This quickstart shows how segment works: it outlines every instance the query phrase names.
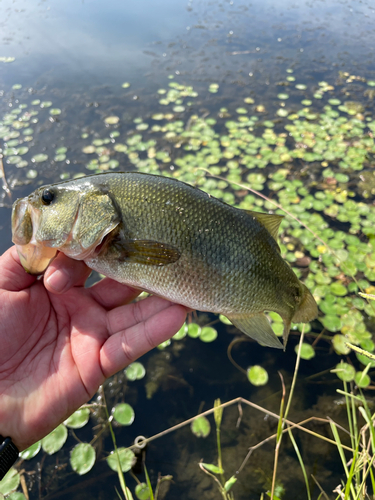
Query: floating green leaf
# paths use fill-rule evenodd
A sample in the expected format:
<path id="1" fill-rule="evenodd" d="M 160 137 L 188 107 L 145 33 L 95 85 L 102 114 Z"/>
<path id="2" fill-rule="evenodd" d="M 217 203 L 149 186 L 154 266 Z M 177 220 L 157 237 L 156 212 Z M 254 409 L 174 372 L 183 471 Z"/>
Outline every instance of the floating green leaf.
<path id="1" fill-rule="evenodd" d="M 114 125 L 118 124 L 119 120 L 120 120 L 119 117 L 115 116 L 108 116 L 110 117 L 106 117 L 104 121 L 105 121 L 106 124 L 110 125 Z"/>
<path id="2" fill-rule="evenodd" d="M 264 368 L 259 365 L 255 365 L 247 369 L 247 373 L 248 379 L 253 385 L 257 386 L 261 386 L 267 384 L 268 380 L 268 374 L 266 370 Z"/>
<path id="3" fill-rule="evenodd" d="M 192 432 L 198 437 L 202 437 L 204 438 L 208 436 L 210 432 L 211 428 L 210 423 L 206 417 L 204 416 L 199 416 L 192 422 L 191 427 Z"/>
<path id="4" fill-rule="evenodd" d="M 125 373 L 128 379 L 128 380 L 133 381 L 141 379 L 145 376 L 146 372 L 146 371 L 142 363 L 138 362 L 133 362 L 125 369 Z"/>
<path id="5" fill-rule="evenodd" d="M 226 317 L 224 315 L 220 315 L 219 318 L 221 322 L 227 325 L 232 325 L 231 321 Z"/>
<path id="6" fill-rule="evenodd" d="M 71 452 L 70 457 L 70 463 L 73 469 L 77 474 L 82 475 L 86 474 L 91 470 L 95 463 L 96 457 L 95 449 L 88 443 L 80 443 L 75 446 Z"/>
<path id="7" fill-rule="evenodd" d="M 355 368 L 351 365 L 343 362 L 338 364 L 334 370 L 331 370 L 342 380 L 348 382 L 354 380 L 356 371 L 355 372 Z"/>
<path id="8" fill-rule="evenodd" d="M 13 491 L 19 486 L 20 482 L 20 476 L 18 472 L 15 468 L 12 467 L 6 474 L 2 480 L 0 482 L 0 494 L 7 495 Z"/>
<path id="9" fill-rule="evenodd" d="M 214 328 L 210 327 L 203 327 L 201 330 L 201 332 L 199 338 L 204 342 L 208 343 L 214 341 L 217 337 L 217 332 Z"/>
<path id="10" fill-rule="evenodd" d="M 48 160 L 48 155 L 46 154 L 40 153 L 42 154 L 38 154 L 32 157 L 31 161 L 35 163 L 40 163 Z"/>
<path id="11" fill-rule="evenodd" d="M 15 492 L 10 493 L 6 498 L 6 500 L 26 500 L 26 498 L 24 494 L 20 492 L 15 491 Z"/>
<path id="12" fill-rule="evenodd" d="M 145 483 L 139 483 L 135 488 L 135 493 L 136 497 L 140 500 L 148 500 L 150 497 L 150 491 L 148 485 Z"/>
<path id="13" fill-rule="evenodd" d="M 312 359 L 315 355 L 315 351 L 313 347 L 309 344 L 305 343 L 302 343 L 301 350 L 301 355 L 300 353 L 301 359 L 309 360 Z M 298 344 L 296 347 L 295 345 L 295 352 L 298 353 L 299 348 Z"/>
<path id="14" fill-rule="evenodd" d="M 189 323 L 187 329 L 187 333 L 189 337 L 195 338 L 199 337 L 201 333 L 201 328 L 198 324 L 194 323 Z"/>
<path id="15" fill-rule="evenodd" d="M 333 294 L 339 296 L 344 296 L 347 294 L 347 290 L 345 286 L 341 283 L 339 282 L 335 282 L 330 285 L 330 289 Z"/>
<path id="16" fill-rule="evenodd" d="M 65 425 L 61 424 L 49 434 L 43 438 L 41 444 L 44 451 L 50 455 L 55 453 L 60 450 L 65 443 L 69 434 Z"/>
<path id="17" fill-rule="evenodd" d="M 135 460 L 135 456 L 133 452 L 129 448 L 121 447 L 117 449 L 120 461 L 120 465 L 122 472 L 128 472 L 134 464 Z M 116 472 L 117 472 L 118 468 L 118 460 L 116 451 L 113 451 L 107 458 L 107 462 L 110 468 Z"/>
<path id="18" fill-rule="evenodd" d="M 30 179 L 35 179 L 37 177 L 38 173 L 36 170 L 32 169 L 31 169 L 27 171 L 26 177 Z"/>
<path id="19" fill-rule="evenodd" d="M 187 333 L 187 325 L 184 323 L 180 329 L 173 337 L 174 340 L 180 340 L 186 337 Z"/>
<path id="20" fill-rule="evenodd" d="M 133 409 L 129 404 L 125 403 L 121 403 L 116 406 L 114 410 L 113 415 L 115 420 L 122 425 L 127 426 L 132 424 L 135 418 L 135 413 Z"/>
<path id="21" fill-rule="evenodd" d="M 345 355 L 349 354 L 350 350 L 346 343 L 348 339 L 344 336 L 340 334 L 336 334 L 332 339 L 332 343 L 334 348 L 337 353 L 341 355 Z"/>
<path id="22" fill-rule="evenodd" d="M 363 388 L 365 388 L 369 386 L 371 382 L 371 380 L 368 374 L 364 372 L 360 371 L 356 372 L 354 380 L 357 386 Z"/>
<path id="23" fill-rule="evenodd" d="M 20 453 L 20 455 L 24 460 L 28 460 L 36 456 L 39 452 L 41 448 L 41 441 L 38 441 L 32 445 L 28 448 L 24 450 Z"/>
<path id="24" fill-rule="evenodd" d="M 74 429 L 82 428 L 83 427 L 88 423 L 90 415 L 90 411 L 89 408 L 80 408 L 72 414 L 69 418 L 65 420 L 64 424 L 68 427 Z"/>

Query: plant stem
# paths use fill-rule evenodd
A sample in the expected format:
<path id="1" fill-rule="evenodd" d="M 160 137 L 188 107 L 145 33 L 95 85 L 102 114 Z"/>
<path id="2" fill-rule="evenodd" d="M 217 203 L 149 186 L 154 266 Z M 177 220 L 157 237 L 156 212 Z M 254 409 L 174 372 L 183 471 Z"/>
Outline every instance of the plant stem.
<path id="1" fill-rule="evenodd" d="M 301 355 L 301 351 L 304 338 L 304 326 L 301 333 L 299 344 L 297 356 L 294 373 L 291 386 L 285 413 L 284 415 L 282 414 L 284 405 L 285 395 L 285 387 L 282 379 L 283 390 L 283 394 L 280 407 L 280 414 L 277 435 L 277 440 L 275 450 L 275 454 L 272 484 L 270 500 L 273 500 L 276 483 L 276 478 L 279 452 L 281 444 L 283 434 L 283 430 L 289 411 L 292 400 L 297 378 Z"/>
<path id="2" fill-rule="evenodd" d="M 113 443 L 115 451 L 117 458 L 117 469 L 119 480 L 125 499 L 126 500 L 130 500 L 128 496 L 127 491 L 125 480 L 123 472 L 121 468 L 121 464 L 117 446 L 116 444 L 116 440 L 112 425 L 111 424 L 111 420 L 109 414 L 104 390 L 102 385 L 100 388 L 101 395 L 104 402 L 105 411 Z"/>

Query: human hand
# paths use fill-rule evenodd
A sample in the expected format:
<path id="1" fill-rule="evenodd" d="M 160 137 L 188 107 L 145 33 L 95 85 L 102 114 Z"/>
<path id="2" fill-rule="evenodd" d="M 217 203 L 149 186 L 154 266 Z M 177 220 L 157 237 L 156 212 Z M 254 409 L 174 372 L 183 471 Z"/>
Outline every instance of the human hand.
<path id="1" fill-rule="evenodd" d="M 0 436 L 10 436 L 20 451 L 42 438 L 92 397 L 106 378 L 121 370 L 140 356 L 172 336 L 181 326 L 186 318 L 187 308 L 154 296 L 135 303 L 129 303 L 141 292 L 106 278 L 88 289 L 83 286 L 91 271 L 82 261 L 73 261 L 60 252 L 47 270 L 42 280 L 27 274 L 21 265 L 14 245 L 0 257 Z"/>

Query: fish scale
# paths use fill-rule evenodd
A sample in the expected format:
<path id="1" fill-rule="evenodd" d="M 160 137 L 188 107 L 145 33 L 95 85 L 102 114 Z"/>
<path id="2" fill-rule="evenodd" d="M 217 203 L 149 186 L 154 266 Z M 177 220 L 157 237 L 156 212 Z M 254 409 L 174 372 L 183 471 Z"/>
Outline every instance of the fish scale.
<path id="1" fill-rule="evenodd" d="M 263 344 L 282 347 L 264 314 L 265 311 L 276 311 L 284 320 L 284 346 L 287 338 L 291 321 L 309 321 L 317 315 L 316 303 L 308 290 L 298 279 L 288 264 L 282 259 L 276 239 L 277 230 L 281 220 L 280 216 L 241 210 L 228 205 L 196 188 L 172 178 L 132 172 L 99 174 L 39 188 L 30 196 L 16 202 L 13 209 L 13 238 L 16 243 L 28 241 L 24 234 L 29 226 L 21 220 L 29 214 L 33 222 L 33 234 L 26 246 L 18 245 L 20 253 L 31 244 L 39 248 L 53 247 L 76 259 L 82 259 L 91 268 L 117 281 L 143 289 L 192 308 L 225 315 L 240 329 Z M 64 232 L 69 225 L 71 231 L 62 244 L 62 224 L 63 220 Z M 74 206 L 78 207 L 73 218 L 71 213 Z M 33 253 L 35 263 L 37 253 Z"/>

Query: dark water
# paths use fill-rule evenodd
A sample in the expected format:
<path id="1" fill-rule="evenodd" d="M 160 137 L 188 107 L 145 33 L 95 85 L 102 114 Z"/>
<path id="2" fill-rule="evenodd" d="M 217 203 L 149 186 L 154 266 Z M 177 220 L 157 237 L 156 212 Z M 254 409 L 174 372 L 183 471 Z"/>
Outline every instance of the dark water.
<path id="1" fill-rule="evenodd" d="M 50 100 L 63 111 L 54 123 L 46 117 L 36 125 L 33 140 L 40 150 L 48 153 L 62 145 L 67 146 L 69 163 L 48 162 L 38 167 L 37 179 L 27 179 L 23 170 L 4 164 L 14 199 L 25 195 L 40 183 L 58 181 L 61 172 L 85 172 L 81 137 L 82 131 L 104 131 L 103 117 L 115 112 L 130 127 L 135 117 L 154 112 L 156 89 L 167 86 L 169 74 L 200 91 L 213 81 L 220 84 L 221 92 L 199 102 L 199 109 L 238 105 L 244 95 L 260 96 L 265 104 L 274 96 L 276 83 L 285 75 L 285 68 L 293 68 L 309 84 L 322 80 L 335 81 L 339 71 L 366 74 L 367 79 L 375 79 L 374 53 L 375 49 L 375 8 L 371 1 L 227 1 L 223 2 L 166 0 L 160 1 L 66 1 L 0 0 L 0 57 L 15 57 L 14 63 L 0 63 L 0 116 L 20 102 L 28 103 L 33 99 Z M 248 342 L 234 346 L 232 356 L 244 368 L 255 363 L 262 364 L 270 373 L 270 384 L 259 389 L 250 386 L 242 374 L 228 360 L 226 350 L 231 338 L 221 325 L 218 340 L 209 346 L 196 339 L 186 339 L 181 350 L 174 344 L 169 350 L 150 354 L 143 361 L 150 372 L 156 359 L 166 356 L 165 365 L 169 367 L 164 381 L 152 399 L 146 399 L 143 381 L 128 385 L 124 391 L 122 378 L 113 381 L 111 403 L 124 398 L 137 410 L 133 427 L 117 430 L 119 446 L 128 446 L 138 434 L 152 435 L 211 407 L 215 398 L 227 401 L 241 396 L 278 413 L 280 401 L 279 369 L 289 383 L 295 359 L 294 348 L 298 338 L 292 338 L 286 353 L 272 351 Z M 151 443 L 145 460 L 153 483 L 159 474 L 173 474 L 174 480 L 165 499 L 220 498 L 219 492 L 196 464 L 201 460 L 216 463 L 214 431 L 206 440 L 193 437 L 188 427 Z M 88 498 L 116 498 L 117 476 L 109 473 L 106 463 L 98 463 L 92 472 L 79 480 L 65 468 L 61 477 L 52 469 L 67 458 L 68 451 L 57 458 L 48 459 L 40 477 L 34 483 L 30 498 Z M 320 378 L 319 385 L 311 375 L 330 369 L 335 362 L 327 350 L 302 367 L 291 418 L 296 421 L 311 415 L 322 416 L 333 414 L 339 421 L 343 416 L 334 393 L 339 383 L 329 374 Z M 248 448 L 275 432 L 276 422 L 245 406 L 241 424 L 237 429 L 238 409 L 235 405 L 224 412 L 223 430 L 224 466 L 228 477 L 239 468 Z M 341 473 L 336 448 L 300 434 L 299 444 L 304 454 L 305 463 L 328 493 L 340 483 Z M 253 454 L 241 474 L 234 490 L 235 499 L 257 499 L 271 484 L 274 444 L 270 443 Z M 302 475 L 292 447 L 284 442 L 279 466 L 279 476 L 287 491 L 286 498 L 306 498 Z M 3 195 L 0 210 L 0 254 L 11 245 L 9 200 Z M 102 444 L 107 452 L 113 448 L 107 436 Z M 91 440 L 88 430 L 79 435 L 84 440 Z M 327 429 L 316 425 L 317 432 L 327 433 Z M 122 89 L 122 82 L 130 82 L 130 88 Z M 23 89 L 13 90 L 13 84 L 21 84 Z M 134 490 L 134 481 L 129 477 L 129 486 Z M 312 497 L 317 498 L 320 492 L 315 488 Z M 125 163 L 119 167 L 126 170 L 130 166 Z M 70 436 L 68 445 L 76 442 Z"/>

